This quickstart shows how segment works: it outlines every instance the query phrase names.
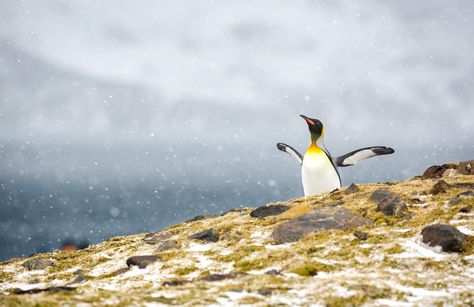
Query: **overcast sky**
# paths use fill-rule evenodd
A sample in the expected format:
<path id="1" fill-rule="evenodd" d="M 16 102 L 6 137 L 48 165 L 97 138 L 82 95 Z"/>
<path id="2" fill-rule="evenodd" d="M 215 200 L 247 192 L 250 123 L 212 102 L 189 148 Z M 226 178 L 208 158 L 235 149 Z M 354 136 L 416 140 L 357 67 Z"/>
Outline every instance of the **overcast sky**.
<path id="1" fill-rule="evenodd" d="M 304 152 L 309 140 L 306 124 L 298 114 L 319 118 L 325 124 L 326 145 L 335 156 L 372 144 L 391 146 L 397 151 L 393 156 L 376 158 L 342 170 L 343 183 L 383 181 L 408 178 L 419 174 L 431 164 L 473 159 L 474 117 L 474 1 L 213 1 L 128 1 L 2 0 L 0 4 L 0 168 L 3 181 L 34 178 L 53 178 L 56 182 L 75 181 L 91 184 L 119 181 L 177 187 L 200 185 L 212 190 L 229 183 L 237 191 L 263 191 L 272 197 L 246 198 L 245 204 L 296 197 L 302 194 L 299 165 L 275 149 L 276 142 L 285 142 Z M 241 201 L 236 193 L 235 205 Z"/>

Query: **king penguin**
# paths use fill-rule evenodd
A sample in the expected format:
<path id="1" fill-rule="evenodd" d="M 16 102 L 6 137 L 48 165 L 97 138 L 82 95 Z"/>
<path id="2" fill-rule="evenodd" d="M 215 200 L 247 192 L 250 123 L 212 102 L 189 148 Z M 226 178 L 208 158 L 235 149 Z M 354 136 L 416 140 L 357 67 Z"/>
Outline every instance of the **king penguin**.
<path id="1" fill-rule="evenodd" d="M 276 144 L 278 149 L 289 154 L 299 162 L 301 166 L 302 182 L 305 197 L 316 195 L 321 193 L 328 192 L 341 187 L 341 179 L 337 168 L 354 165 L 360 161 L 375 156 L 395 153 L 392 148 L 383 146 L 375 146 L 358 149 L 337 158 L 333 158 L 325 146 L 324 139 L 324 126 L 320 120 L 301 115 L 308 125 L 311 143 L 303 157 L 297 150 L 292 147 L 283 143 Z"/>

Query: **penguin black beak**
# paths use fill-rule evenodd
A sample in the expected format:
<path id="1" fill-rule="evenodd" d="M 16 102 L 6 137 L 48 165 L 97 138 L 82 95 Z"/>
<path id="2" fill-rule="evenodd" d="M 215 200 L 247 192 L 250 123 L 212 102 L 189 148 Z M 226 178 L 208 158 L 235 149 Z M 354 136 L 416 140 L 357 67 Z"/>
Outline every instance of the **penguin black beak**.
<path id="1" fill-rule="evenodd" d="M 309 125 L 313 126 L 315 125 L 314 121 L 309 118 L 308 117 L 304 115 L 300 115 L 300 117 L 302 117 L 308 124 Z"/>

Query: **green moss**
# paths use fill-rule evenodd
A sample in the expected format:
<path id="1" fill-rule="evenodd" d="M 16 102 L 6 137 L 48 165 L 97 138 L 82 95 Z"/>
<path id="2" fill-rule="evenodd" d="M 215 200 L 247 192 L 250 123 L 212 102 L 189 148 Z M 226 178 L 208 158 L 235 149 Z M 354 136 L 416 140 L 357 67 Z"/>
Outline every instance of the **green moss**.
<path id="1" fill-rule="evenodd" d="M 15 274 L 12 272 L 0 271 L 0 282 L 4 282 L 11 281 L 13 277 Z"/>
<path id="2" fill-rule="evenodd" d="M 160 260 L 164 262 L 171 260 L 174 260 L 185 259 L 187 255 L 187 252 L 180 250 L 169 250 L 159 254 Z"/>
<path id="3" fill-rule="evenodd" d="M 144 300 L 148 302 L 151 302 L 165 304 L 174 304 L 174 299 L 170 298 L 167 298 L 163 296 L 158 296 L 160 297 L 145 297 Z"/>
<path id="4" fill-rule="evenodd" d="M 234 267 L 241 272 L 247 272 L 253 270 L 257 270 L 262 269 L 269 266 L 272 263 L 267 259 L 269 258 L 256 258 L 258 259 L 246 260 L 238 261 L 234 263 Z"/>
<path id="5" fill-rule="evenodd" d="M 227 255 L 219 256 L 215 259 L 218 261 L 223 262 L 230 262 L 234 261 L 236 262 L 241 260 L 246 257 L 250 256 L 252 253 L 262 251 L 266 249 L 262 246 L 252 245 L 243 245 L 245 246 L 240 246 L 232 253 Z"/>
<path id="6" fill-rule="evenodd" d="M 342 297 L 338 296 L 334 296 L 328 297 L 324 299 L 325 305 L 329 307 L 337 307 L 356 306 L 360 306 L 366 302 L 368 298 L 367 296 L 363 295 L 352 295 L 354 296 Z"/>
<path id="7" fill-rule="evenodd" d="M 400 245 L 396 244 L 392 246 L 386 250 L 385 251 L 386 254 L 399 254 L 405 251 L 402 249 Z"/>
<path id="8" fill-rule="evenodd" d="M 262 301 L 262 299 L 258 297 L 254 296 L 246 296 L 248 297 L 244 297 L 240 299 L 239 299 L 238 303 L 240 304 L 247 305 L 251 305 L 256 304 Z"/>
<path id="9" fill-rule="evenodd" d="M 464 252 L 461 254 L 465 255 L 469 255 L 474 254 L 474 236 L 466 235 L 466 239 L 465 248 Z"/>
<path id="10" fill-rule="evenodd" d="M 317 275 L 318 272 L 327 272 L 332 271 L 336 268 L 335 267 L 330 265 L 325 264 L 315 261 L 309 261 L 307 262 L 296 266 L 290 269 L 290 272 L 297 274 L 301 276 L 312 276 Z"/>
<path id="11" fill-rule="evenodd" d="M 186 275 L 193 272 L 197 270 L 198 268 L 194 266 L 189 266 L 185 267 L 180 267 L 175 270 L 175 274 L 180 275 Z"/>

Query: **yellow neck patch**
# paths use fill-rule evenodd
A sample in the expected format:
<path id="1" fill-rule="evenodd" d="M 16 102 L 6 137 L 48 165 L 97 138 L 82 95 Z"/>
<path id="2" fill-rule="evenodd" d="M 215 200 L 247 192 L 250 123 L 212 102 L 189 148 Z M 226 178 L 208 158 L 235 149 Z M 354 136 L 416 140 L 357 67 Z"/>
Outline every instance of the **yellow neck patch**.
<path id="1" fill-rule="evenodd" d="M 306 152 L 307 155 L 325 155 L 324 151 L 314 142 L 312 142 L 312 143 L 309 147 Z"/>

